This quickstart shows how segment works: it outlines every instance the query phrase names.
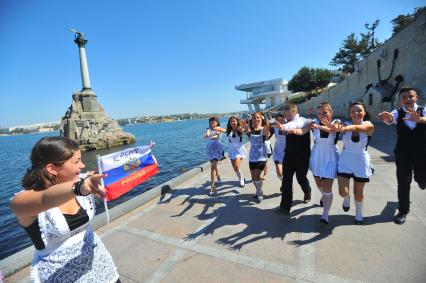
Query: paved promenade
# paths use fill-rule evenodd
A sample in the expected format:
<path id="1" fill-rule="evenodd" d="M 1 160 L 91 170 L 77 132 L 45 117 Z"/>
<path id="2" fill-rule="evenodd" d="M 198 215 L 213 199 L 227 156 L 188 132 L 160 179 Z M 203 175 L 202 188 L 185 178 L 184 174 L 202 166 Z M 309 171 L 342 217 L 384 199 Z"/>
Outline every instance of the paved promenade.
<path id="1" fill-rule="evenodd" d="M 302 203 L 303 193 L 295 180 L 294 184 L 295 200 L 290 217 L 275 212 L 280 200 L 280 186 L 272 160 L 268 161 L 269 174 L 263 188 L 266 195 L 264 201 L 258 203 L 253 200 L 254 187 L 250 180 L 247 160 L 243 162 L 242 170 L 248 182 L 244 188 L 239 188 L 229 159 L 222 161 L 219 167 L 222 179 L 215 197 L 208 196 L 210 172 L 206 171 L 188 180 L 165 195 L 152 201 L 97 231 L 115 260 L 122 282 L 327 282 L 426 282 L 426 191 L 421 191 L 416 183 L 412 185 L 412 209 L 405 225 L 400 226 L 393 223 L 393 216 L 397 207 L 395 167 L 393 162 L 392 149 L 394 145 L 394 128 L 378 124 L 369 149 L 376 172 L 365 190 L 364 213 L 364 226 L 353 225 L 354 203 L 348 213 L 343 211 L 336 181 L 333 188 L 334 201 L 329 218 L 330 222 L 327 226 L 319 222 L 322 209 L 319 205 L 320 193 L 316 188 L 311 173 L 307 173 L 313 189 L 312 201 L 307 204 Z M 10 278 L 7 282 L 13 282 L 28 278 L 29 271 L 27 267 Z"/>

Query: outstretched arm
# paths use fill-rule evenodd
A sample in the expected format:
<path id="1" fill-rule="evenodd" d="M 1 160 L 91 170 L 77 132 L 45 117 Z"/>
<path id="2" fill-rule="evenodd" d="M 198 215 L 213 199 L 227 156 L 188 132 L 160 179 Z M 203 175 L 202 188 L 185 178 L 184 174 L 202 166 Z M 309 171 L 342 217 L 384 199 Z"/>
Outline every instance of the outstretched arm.
<path id="1" fill-rule="evenodd" d="M 225 128 L 217 127 L 213 130 L 215 130 L 221 132 L 226 132 L 226 129 Z"/>
<path id="2" fill-rule="evenodd" d="M 210 136 L 211 132 L 212 131 L 208 128 L 205 133 L 204 136 L 204 138 L 208 138 Z"/>
<path id="3" fill-rule="evenodd" d="M 324 131 L 329 133 L 332 132 L 336 132 L 337 129 L 341 123 L 340 120 L 337 120 L 331 121 L 331 119 L 327 117 L 323 117 L 321 120 L 322 125 L 314 123 L 312 123 L 312 129 L 319 129 L 320 131 Z"/>
<path id="4" fill-rule="evenodd" d="M 310 131 L 311 128 L 313 124 L 310 123 L 308 124 L 304 127 L 300 129 L 291 129 L 287 131 L 287 135 L 288 134 L 303 135 Z"/>
<path id="5" fill-rule="evenodd" d="M 403 120 L 407 120 L 412 121 L 418 123 L 426 123 L 426 117 L 421 117 L 419 113 L 418 113 L 413 109 L 407 109 L 407 112 L 410 114 L 408 118 L 402 118 Z"/>
<path id="6" fill-rule="evenodd" d="M 379 113 L 378 116 L 384 123 L 389 125 L 393 123 L 394 119 L 393 114 L 391 112 L 387 112 L 386 111 Z"/>
<path id="7" fill-rule="evenodd" d="M 268 126 L 265 126 L 263 129 L 263 136 L 266 136 L 264 137 L 269 138 L 270 134 L 270 130 Z"/>
<path id="8" fill-rule="evenodd" d="M 311 119 L 297 118 L 299 119 L 296 119 L 287 123 L 283 124 L 282 130 L 287 131 L 293 129 L 301 129 L 305 127 L 308 123 L 310 125 L 312 121 Z"/>
<path id="9" fill-rule="evenodd" d="M 73 181 L 70 181 L 54 185 L 42 191 L 26 190 L 16 194 L 10 201 L 11 209 L 16 215 L 21 224 L 25 225 L 28 219 L 34 219 L 38 214 L 51 208 L 59 206 L 76 197 L 76 194 L 73 190 Z M 82 195 L 94 194 L 101 198 L 105 197 L 105 188 L 100 185 L 100 180 L 106 175 L 102 174 L 94 174 L 84 180 L 80 188 L 80 191 Z M 28 225 L 32 223 L 32 220 Z"/>
<path id="10" fill-rule="evenodd" d="M 368 123 L 364 123 L 361 125 L 352 125 L 344 126 L 340 129 L 342 129 L 342 132 L 354 131 L 358 132 L 362 132 L 367 133 L 367 135 L 371 136 L 374 130 L 374 125 L 370 122 L 366 122 Z"/>
<path id="11" fill-rule="evenodd" d="M 334 132 L 341 132 L 342 130 L 343 124 L 339 121 L 341 120 L 336 120 L 332 122 L 329 118 L 325 118 L 325 117 L 321 119 L 321 121 L 323 125 L 313 124 L 312 123 L 312 128 L 313 128 L 320 129 L 318 130 L 329 132 L 327 133 Z"/>
<path id="12" fill-rule="evenodd" d="M 249 135 L 251 131 L 250 132 L 250 127 L 248 125 L 246 120 L 241 120 L 240 122 L 240 126 L 243 131 L 248 135 Z"/>

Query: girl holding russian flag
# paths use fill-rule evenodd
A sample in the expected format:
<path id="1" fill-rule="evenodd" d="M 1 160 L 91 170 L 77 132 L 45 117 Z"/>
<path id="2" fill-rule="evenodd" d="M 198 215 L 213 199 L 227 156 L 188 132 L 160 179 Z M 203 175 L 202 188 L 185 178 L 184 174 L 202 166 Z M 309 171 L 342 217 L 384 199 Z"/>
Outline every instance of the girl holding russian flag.
<path id="1" fill-rule="evenodd" d="M 223 156 L 223 148 L 220 140 L 222 132 L 226 132 L 226 129 L 219 127 L 220 123 L 217 117 L 211 117 L 209 120 L 209 126 L 206 130 L 204 138 L 208 139 L 207 148 L 207 152 L 208 158 L 211 163 L 211 184 L 210 195 L 214 195 L 216 191 L 215 182 L 215 176 L 220 183 L 220 177 L 217 166 L 219 160 L 221 160 Z"/>
<path id="2" fill-rule="evenodd" d="M 87 174 L 82 178 L 81 170 L 85 167 L 81 160 L 81 154 L 78 143 L 66 137 L 44 137 L 32 149 L 31 158 L 32 166 L 27 171 L 22 181 L 24 190 L 16 194 L 11 200 L 11 209 L 15 214 L 19 223 L 30 237 L 36 249 L 31 271 L 31 282 L 120 282 L 116 267 L 111 256 L 100 239 L 92 230 L 91 223 L 95 214 L 95 207 L 94 194 L 102 199 L 105 195 L 105 190 L 100 184 L 104 174 Z"/>

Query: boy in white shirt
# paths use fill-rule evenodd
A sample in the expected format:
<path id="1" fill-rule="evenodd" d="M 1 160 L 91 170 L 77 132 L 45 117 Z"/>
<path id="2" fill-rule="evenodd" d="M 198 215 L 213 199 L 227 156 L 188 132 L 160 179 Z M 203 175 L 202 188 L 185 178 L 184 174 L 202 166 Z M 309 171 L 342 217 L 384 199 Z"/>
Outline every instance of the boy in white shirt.
<path id="1" fill-rule="evenodd" d="M 304 193 L 303 203 L 308 203 L 311 199 L 311 188 L 308 180 L 306 176 L 309 168 L 309 163 L 311 151 L 310 144 L 310 131 L 307 131 L 301 135 L 293 134 L 292 135 L 291 130 L 300 129 L 311 126 L 312 120 L 301 117 L 298 113 L 297 104 L 289 103 L 284 106 L 284 116 L 287 122 L 284 124 L 277 124 L 275 125 L 279 130 L 287 132 L 285 150 L 283 164 L 283 177 L 281 189 L 282 195 L 280 206 L 280 211 L 289 216 L 293 198 L 293 177 L 295 173 L 298 182 Z"/>
<path id="2" fill-rule="evenodd" d="M 409 87 L 402 87 L 399 92 L 399 96 L 401 107 L 390 112 L 383 112 L 378 115 L 381 120 L 386 124 L 396 124 L 397 138 L 395 149 L 394 149 L 398 187 L 399 213 L 393 218 L 396 224 L 405 224 L 406 216 L 409 212 L 410 200 L 410 185 L 414 174 L 414 179 L 423 191 L 426 187 L 426 108 L 417 105 L 418 95 L 416 89 Z"/>

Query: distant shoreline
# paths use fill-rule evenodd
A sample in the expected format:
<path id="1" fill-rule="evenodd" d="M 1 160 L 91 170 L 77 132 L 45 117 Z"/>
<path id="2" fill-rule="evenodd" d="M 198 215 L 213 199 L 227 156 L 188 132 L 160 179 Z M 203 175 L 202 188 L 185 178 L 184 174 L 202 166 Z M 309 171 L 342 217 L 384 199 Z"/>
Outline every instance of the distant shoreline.
<path id="1" fill-rule="evenodd" d="M 0 134 L 0 138 L 2 136 L 16 136 L 27 135 L 34 134 L 49 133 L 54 132 L 59 130 L 52 130 L 50 131 L 37 131 L 25 133 L 18 133 L 4 134 Z"/>
<path id="2" fill-rule="evenodd" d="M 173 114 L 169 115 L 149 116 L 132 117 L 117 119 L 113 119 L 118 122 L 120 126 L 140 124 L 169 123 L 172 122 L 178 122 L 182 121 L 191 120 L 207 119 L 213 116 L 224 117 L 234 115 L 239 116 L 248 111 L 236 111 L 238 112 L 220 113 L 201 114 L 195 113 Z M 59 122 L 58 124 L 54 124 L 50 123 L 42 123 L 31 125 L 25 126 L 11 127 L 7 127 L 0 130 L 9 129 L 13 129 L 12 132 L 16 129 L 20 129 L 20 132 L 7 133 L 4 131 L 0 132 L 0 136 L 13 136 L 30 134 L 34 134 L 46 132 L 50 132 L 57 131 L 59 127 Z M 44 129 L 41 132 L 40 129 Z"/>
<path id="3" fill-rule="evenodd" d="M 152 116 L 153 119 L 146 120 L 144 119 L 138 120 L 141 118 L 134 117 L 134 118 L 116 119 L 120 126 L 120 127 L 127 126 L 146 124 L 168 123 L 177 122 L 181 122 L 191 120 L 196 120 L 207 119 L 213 116 L 224 117 L 235 115 L 240 115 L 246 111 L 241 112 L 225 113 L 218 114 L 220 113 L 206 114 L 191 114 L 196 116 L 195 117 L 189 118 L 174 118 L 175 115 L 167 116 Z M 58 131 L 57 129 L 48 130 L 48 131 L 45 130 L 41 131 L 34 129 L 34 131 L 29 132 L 11 133 L 5 134 L 7 133 L 0 133 L 0 137 L 13 136 L 27 135 L 31 134 L 48 133 Z M 180 116 L 179 114 L 175 116 Z M 131 120 L 129 124 L 129 119 Z M 182 114 L 185 115 L 187 114 Z"/>
<path id="4" fill-rule="evenodd" d="M 118 119 L 116 119 L 120 126 L 126 125 L 141 124 L 149 124 L 165 122 L 173 122 L 191 120 L 207 119 L 213 116 L 218 116 L 218 117 L 234 115 L 241 115 L 248 111 L 238 111 L 240 112 L 219 113 L 201 114 L 195 113 L 175 114 L 171 115 L 149 116 L 133 117 Z"/>

